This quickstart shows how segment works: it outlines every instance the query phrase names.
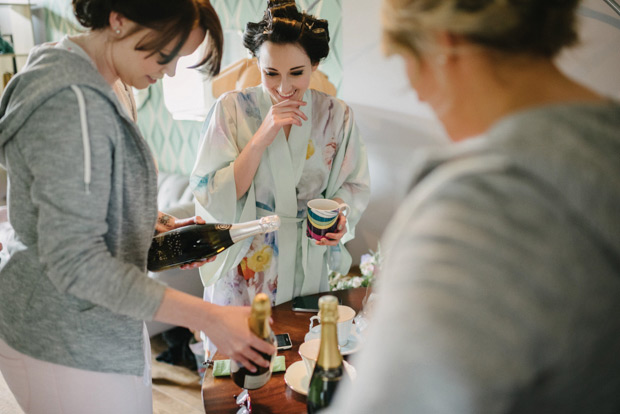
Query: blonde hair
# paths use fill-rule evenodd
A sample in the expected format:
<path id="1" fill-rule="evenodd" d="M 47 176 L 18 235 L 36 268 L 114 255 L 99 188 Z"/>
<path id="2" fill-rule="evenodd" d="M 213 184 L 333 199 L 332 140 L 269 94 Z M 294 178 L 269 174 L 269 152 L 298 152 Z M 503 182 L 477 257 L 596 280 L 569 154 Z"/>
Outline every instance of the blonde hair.
<path id="1" fill-rule="evenodd" d="M 574 44 L 577 39 L 575 27 L 575 10 L 580 0 L 384 0 L 382 18 L 384 47 L 387 53 L 398 53 L 404 50 L 418 56 L 432 47 L 433 33 L 443 31 L 462 36 L 471 42 L 500 52 L 513 53 L 523 53 L 553 58 L 563 47 Z"/>

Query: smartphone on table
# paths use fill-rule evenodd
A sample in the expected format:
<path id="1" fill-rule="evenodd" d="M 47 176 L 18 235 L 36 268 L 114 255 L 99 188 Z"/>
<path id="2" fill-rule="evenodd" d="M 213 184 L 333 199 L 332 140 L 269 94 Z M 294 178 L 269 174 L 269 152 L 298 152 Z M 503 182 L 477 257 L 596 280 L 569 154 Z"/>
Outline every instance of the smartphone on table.
<path id="1" fill-rule="evenodd" d="M 292 302 L 292 310 L 302 312 L 318 312 L 319 308 L 318 304 L 319 296 L 314 295 L 310 296 L 299 296 L 294 298 Z M 339 297 L 338 300 L 339 304 L 342 304 L 342 301 Z"/>
<path id="2" fill-rule="evenodd" d="M 277 334 L 275 335 L 277 342 L 277 350 L 284 350 L 292 348 L 292 342 L 288 333 L 284 333 L 282 334 Z"/>

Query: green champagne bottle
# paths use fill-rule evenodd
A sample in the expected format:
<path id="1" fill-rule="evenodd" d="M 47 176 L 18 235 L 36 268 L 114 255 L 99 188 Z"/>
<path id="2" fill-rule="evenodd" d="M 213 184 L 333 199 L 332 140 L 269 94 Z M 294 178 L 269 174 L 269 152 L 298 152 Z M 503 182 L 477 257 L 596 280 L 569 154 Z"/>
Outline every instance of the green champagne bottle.
<path id="1" fill-rule="evenodd" d="M 201 259 L 210 257 L 220 253 L 235 243 L 252 236 L 277 230 L 280 224 L 280 220 L 277 214 L 248 222 L 236 224 L 221 224 L 217 223 L 197 224 L 182 227 L 154 236 L 148 254 L 147 269 L 154 272 L 162 271 Z"/>
<path id="2" fill-rule="evenodd" d="M 316 364 L 312 375 L 310 381 L 307 398 L 307 405 L 308 413 L 315 413 L 329 406 L 331 402 L 338 385 L 342 379 L 344 371 L 343 366 L 343 359 L 338 348 L 337 326 L 338 316 L 338 301 L 336 297 L 331 295 L 324 295 L 319 300 L 319 308 L 321 324 L 321 335 L 320 346 Z"/>
<path id="3" fill-rule="evenodd" d="M 231 359 L 230 364 L 230 370 L 232 379 L 239 387 L 250 390 L 259 388 L 265 385 L 271 377 L 276 354 L 270 355 L 262 353 L 263 358 L 270 361 L 269 367 L 255 366 L 257 370 L 253 373 L 239 363 Z M 248 322 L 251 331 L 260 338 L 276 346 L 276 340 L 269 324 L 269 319 L 271 315 L 271 301 L 265 293 L 258 293 L 255 297 L 252 304 L 251 315 Z"/>

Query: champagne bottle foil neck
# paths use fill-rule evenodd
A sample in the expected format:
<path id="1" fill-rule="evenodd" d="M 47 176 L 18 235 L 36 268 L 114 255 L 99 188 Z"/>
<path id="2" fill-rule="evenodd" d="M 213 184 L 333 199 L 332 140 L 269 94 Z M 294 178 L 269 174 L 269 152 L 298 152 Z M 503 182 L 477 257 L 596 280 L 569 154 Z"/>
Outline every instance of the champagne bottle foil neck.
<path id="1" fill-rule="evenodd" d="M 250 329 L 254 334 L 260 338 L 264 339 L 268 337 L 270 332 L 268 320 L 268 316 L 264 315 L 253 315 L 248 319 L 248 325 Z"/>
<path id="2" fill-rule="evenodd" d="M 270 216 L 262 217 L 259 221 L 262 229 L 264 233 L 272 232 L 278 230 L 280 226 L 281 222 L 281 221 L 278 215 L 272 215 Z"/>
<path id="3" fill-rule="evenodd" d="M 268 296 L 264 293 L 258 293 L 255 297 L 252 303 L 252 314 L 261 315 L 265 315 L 265 317 L 269 317 L 271 314 L 271 302 Z"/>
<path id="4" fill-rule="evenodd" d="M 319 353 L 317 359 L 317 364 L 325 369 L 332 369 L 340 367 L 342 364 L 342 357 L 338 348 L 337 326 L 335 322 L 326 321 L 321 318 L 321 335 Z"/>
<path id="5" fill-rule="evenodd" d="M 339 317 L 338 312 L 338 301 L 336 297 L 332 295 L 325 295 L 320 298 L 319 301 L 320 318 L 323 324 L 325 322 L 337 323 Z"/>
<path id="6" fill-rule="evenodd" d="M 252 303 L 250 320 L 248 322 L 250 329 L 258 336 L 265 339 L 269 333 L 269 325 L 268 320 L 271 315 L 271 302 L 268 296 L 264 293 L 258 293 L 255 297 Z"/>

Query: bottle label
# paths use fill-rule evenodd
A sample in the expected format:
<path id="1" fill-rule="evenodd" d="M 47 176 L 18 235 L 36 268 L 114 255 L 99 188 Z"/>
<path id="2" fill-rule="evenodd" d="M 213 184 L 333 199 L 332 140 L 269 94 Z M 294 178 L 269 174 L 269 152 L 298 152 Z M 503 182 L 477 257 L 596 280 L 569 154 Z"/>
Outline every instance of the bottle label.
<path id="1" fill-rule="evenodd" d="M 223 224 L 217 223 L 219 224 L 215 224 L 215 229 L 218 230 L 228 230 L 233 226 L 230 224 Z"/>
<path id="2" fill-rule="evenodd" d="M 244 382 L 244 388 L 249 389 L 255 389 L 263 386 L 270 378 L 272 373 L 269 369 L 268 371 L 260 375 L 252 376 L 254 375 L 246 375 Z"/>

